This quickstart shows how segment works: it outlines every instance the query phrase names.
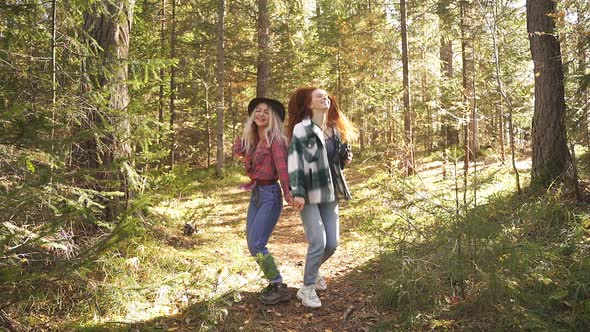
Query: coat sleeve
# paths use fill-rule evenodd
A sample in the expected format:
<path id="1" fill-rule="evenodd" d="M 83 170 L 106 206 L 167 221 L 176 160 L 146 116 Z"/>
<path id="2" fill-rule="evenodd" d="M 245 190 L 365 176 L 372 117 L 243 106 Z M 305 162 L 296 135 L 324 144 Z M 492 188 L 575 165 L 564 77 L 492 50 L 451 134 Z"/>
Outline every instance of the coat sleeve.
<path id="1" fill-rule="evenodd" d="M 289 178 L 291 189 L 291 194 L 295 197 L 306 197 L 305 178 L 305 173 L 304 169 L 302 155 L 302 148 L 300 140 L 294 135 L 289 146 L 288 159 L 288 170 Z"/>

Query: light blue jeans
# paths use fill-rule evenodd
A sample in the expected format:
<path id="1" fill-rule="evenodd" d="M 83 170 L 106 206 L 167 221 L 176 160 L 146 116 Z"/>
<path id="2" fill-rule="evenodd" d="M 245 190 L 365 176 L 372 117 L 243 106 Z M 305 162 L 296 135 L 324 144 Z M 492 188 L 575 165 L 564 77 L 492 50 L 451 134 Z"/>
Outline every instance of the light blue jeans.
<path id="1" fill-rule="evenodd" d="M 308 243 L 308 247 L 304 272 L 304 285 L 308 286 L 315 284 L 320 266 L 329 258 L 333 255 L 338 245 L 339 235 L 338 201 L 315 204 L 305 204 L 303 209 L 300 213 Z"/>
<path id="2" fill-rule="evenodd" d="M 273 257 L 269 253 L 267 246 L 270 237 L 277 223 L 283 207 L 282 194 L 279 183 L 266 186 L 256 186 L 252 191 L 250 202 L 247 215 L 246 233 L 248 248 L 252 256 L 256 257 L 256 261 L 260 266 L 266 278 L 273 283 L 282 282 L 282 277 L 279 272 Z"/>

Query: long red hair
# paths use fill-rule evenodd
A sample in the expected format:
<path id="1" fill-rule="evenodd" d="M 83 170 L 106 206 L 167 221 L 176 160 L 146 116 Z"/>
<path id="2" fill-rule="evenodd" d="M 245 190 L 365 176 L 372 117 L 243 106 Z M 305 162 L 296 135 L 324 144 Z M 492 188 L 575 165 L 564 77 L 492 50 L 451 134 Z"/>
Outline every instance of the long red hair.
<path id="1" fill-rule="evenodd" d="M 294 126 L 306 117 L 312 117 L 312 110 L 307 106 L 311 103 L 313 91 L 321 89 L 317 87 L 303 87 L 295 90 L 289 101 L 288 108 L 288 118 L 286 131 L 289 142 L 292 138 Z M 332 95 L 328 94 L 330 101 L 330 107 L 327 114 L 327 125 L 330 127 L 335 128 L 340 132 L 342 141 L 347 142 L 354 139 L 356 136 L 356 130 L 345 115 L 341 111 L 336 100 Z"/>

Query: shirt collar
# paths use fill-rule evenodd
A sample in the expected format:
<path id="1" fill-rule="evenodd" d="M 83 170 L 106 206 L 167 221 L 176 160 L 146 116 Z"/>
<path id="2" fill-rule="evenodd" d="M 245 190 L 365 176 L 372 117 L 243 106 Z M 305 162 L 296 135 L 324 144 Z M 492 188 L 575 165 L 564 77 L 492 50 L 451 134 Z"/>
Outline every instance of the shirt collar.
<path id="1" fill-rule="evenodd" d="M 324 135 L 320 127 L 316 125 L 312 122 L 310 117 L 309 116 L 304 118 L 301 122 L 302 125 L 307 127 L 311 127 L 311 129 L 318 138 L 319 138 L 323 145 L 325 145 Z"/>

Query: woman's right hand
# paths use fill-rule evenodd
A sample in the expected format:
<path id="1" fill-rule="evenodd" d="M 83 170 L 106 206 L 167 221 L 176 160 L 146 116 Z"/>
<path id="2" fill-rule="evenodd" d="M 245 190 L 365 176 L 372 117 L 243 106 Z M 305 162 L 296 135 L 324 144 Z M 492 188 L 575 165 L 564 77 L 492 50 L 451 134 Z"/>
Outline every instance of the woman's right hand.
<path id="1" fill-rule="evenodd" d="M 305 201 L 303 197 L 299 197 L 297 196 L 292 199 L 292 206 L 300 211 L 302 210 L 305 204 Z"/>

